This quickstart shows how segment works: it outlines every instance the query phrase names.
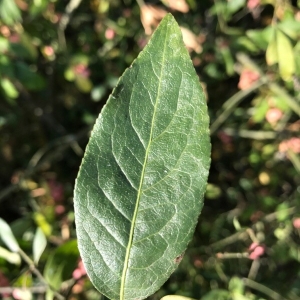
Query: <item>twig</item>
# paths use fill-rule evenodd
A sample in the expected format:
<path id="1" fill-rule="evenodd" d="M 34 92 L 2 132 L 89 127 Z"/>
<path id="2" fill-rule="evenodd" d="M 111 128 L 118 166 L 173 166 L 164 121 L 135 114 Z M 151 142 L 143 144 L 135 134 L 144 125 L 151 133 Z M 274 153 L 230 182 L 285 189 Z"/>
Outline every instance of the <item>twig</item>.
<path id="1" fill-rule="evenodd" d="M 136 0 L 136 1 L 140 8 L 145 5 L 145 2 L 142 0 Z"/>
<path id="2" fill-rule="evenodd" d="M 22 182 L 24 180 L 33 174 L 37 171 L 41 164 L 42 159 L 46 157 L 50 160 L 58 155 L 64 150 L 71 146 L 75 144 L 76 145 L 78 140 L 83 137 L 87 135 L 88 131 L 90 131 L 90 127 L 87 127 L 76 135 L 71 134 L 59 138 L 52 141 L 45 146 L 41 148 L 34 154 L 30 160 L 24 173 L 20 179 L 18 183 L 12 184 L 4 189 L 0 193 L 0 202 L 2 201 L 13 192 L 17 191 L 19 189 Z M 51 159 L 49 159 L 50 155 L 46 156 L 47 152 L 57 147 L 62 151 L 51 151 L 52 155 Z M 82 153 L 77 149 L 76 154 L 81 155 Z"/>
<path id="3" fill-rule="evenodd" d="M 288 155 L 288 157 L 294 166 L 294 167 L 300 175 L 300 162 L 299 158 L 296 153 L 295 153 L 291 150 L 289 149 L 287 153 Z"/>
<path id="4" fill-rule="evenodd" d="M 237 130 L 233 128 L 225 128 L 224 131 L 227 135 L 232 136 L 239 136 L 243 138 L 246 138 L 258 140 L 275 139 L 278 135 L 278 133 L 277 132 L 269 131 L 261 131 L 245 130 L 243 129 Z"/>
<path id="5" fill-rule="evenodd" d="M 218 253 L 217 252 L 216 257 L 220 259 L 224 259 L 241 258 L 248 258 L 249 254 L 250 253 L 246 252 L 240 253 L 241 252 L 233 253 L 228 253 L 224 252 L 226 253 Z"/>
<path id="6" fill-rule="evenodd" d="M 267 215 L 262 219 L 262 221 L 269 222 L 271 222 L 275 220 L 276 219 L 278 214 L 282 213 L 282 211 L 287 211 L 285 212 L 289 215 L 291 215 L 296 212 L 296 207 L 293 207 L 285 209 L 278 211 L 274 212 Z"/>
<path id="7" fill-rule="evenodd" d="M 70 0 L 70 1 L 66 7 L 65 12 L 62 16 L 59 23 L 58 28 L 58 37 L 60 45 L 65 49 L 66 49 L 66 43 L 65 34 L 65 30 L 70 21 L 71 16 L 73 12 L 80 4 L 82 0 Z"/>
<path id="8" fill-rule="evenodd" d="M 237 232 L 234 234 L 219 241 L 212 244 L 207 247 L 209 248 L 213 248 L 215 249 L 222 248 L 237 241 L 238 240 L 243 240 L 248 237 L 248 232 L 247 234 L 246 229 L 242 229 L 241 231 Z"/>
<path id="9" fill-rule="evenodd" d="M 35 274 L 41 282 L 42 282 L 51 289 L 56 297 L 60 300 L 64 300 L 65 298 L 52 287 L 46 280 L 40 272 L 36 267 L 34 263 L 28 255 L 20 248 L 19 248 L 18 252 L 22 258 L 28 265 L 33 274 Z"/>
<path id="10" fill-rule="evenodd" d="M 266 295 L 271 299 L 278 300 L 286 300 L 286 299 L 276 292 L 265 286 L 259 283 L 248 278 L 243 278 L 243 280 L 244 284 L 250 288 L 254 289 Z"/>
<path id="11" fill-rule="evenodd" d="M 0 295 L 7 294 L 11 294 L 16 290 L 22 290 L 27 291 L 27 290 L 31 292 L 31 293 L 40 294 L 47 292 L 48 286 L 42 285 L 44 286 L 37 286 L 22 288 L 24 287 L 0 287 Z"/>
<path id="12" fill-rule="evenodd" d="M 252 84 L 251 87 L 246 90 L 242 90 L 238 92 L 228 99 L 223 105 L 223 110 L 222 112 L 212 124 L 210 128 L 210 131 L 212 135 L 230 115 L 234 110 L 237 105 L 250 94 L 256 90 L 260 87 L 265 83 L 264 80 L 258 80 L 258 81 Z"/>
<path id="13" fill-rule="evenodd" d="M 250 66 L 251 68 L 256 70 L 260 75 L 261 80 L 262 80 L 267 83 L 268 86 L 271 91 L 279 96 L 281 96 L 286 102 L 293 111 L 300 116 L 300 106 L 298 102 L 291 96 L 287 93 L 285 88 L 270 80 L 263 72 L 259 66 L 244 53 L 238 53 L 237 55 L 237 59 L 241 64 Z"/>
<path id="14" fill-rule="evenodd" d="M 260 267 L 260 259 L 254 259 L 251 265 L 251 267 L 248 274 L 248 278 L 252 280 L 254 280 L 255 279 L 257 274 Z"/>

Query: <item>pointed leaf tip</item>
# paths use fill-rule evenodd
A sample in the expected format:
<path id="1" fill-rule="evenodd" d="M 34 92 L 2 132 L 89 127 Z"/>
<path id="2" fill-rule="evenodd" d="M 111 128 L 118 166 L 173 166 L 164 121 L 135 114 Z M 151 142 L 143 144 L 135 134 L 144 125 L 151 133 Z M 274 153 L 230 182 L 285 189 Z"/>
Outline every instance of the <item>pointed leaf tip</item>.
<path id="1" fill-rule="evenodd" d="M 80 253 L 89 277 L 98 290 L 111 299 L 143 299 L 155 292 L 168 278 L 177 267 L 181 256 L 192 237 L 202 206 L 210 162 L 209 122 L 205 97 L 187 50 L 184 46 L 180 29 L 172 15 L 168 14 L 161 22 L 148 44 L 133 63 L 122 75 L 97 120 L 92 133 L 77 177 L 74 194 L 75 219 Z"/>

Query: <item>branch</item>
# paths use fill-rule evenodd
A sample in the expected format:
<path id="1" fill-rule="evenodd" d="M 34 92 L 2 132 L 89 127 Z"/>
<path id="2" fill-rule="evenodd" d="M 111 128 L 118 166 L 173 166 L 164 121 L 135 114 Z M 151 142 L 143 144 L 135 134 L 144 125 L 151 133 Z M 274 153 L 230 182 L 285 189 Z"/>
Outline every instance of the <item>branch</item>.
<path id="1" fill-rule="evenodd" d="M 70 21 L 71 16 L 73 12 L 80 4 L 82 0 L 70 0 L 70 1 L 66 7 L 65 12 L 62 16 L 58 25 L 58 37 L 60 45 L 65 49 L 66 49 L 66 43 L 65 34 L 65 30 Z"/>

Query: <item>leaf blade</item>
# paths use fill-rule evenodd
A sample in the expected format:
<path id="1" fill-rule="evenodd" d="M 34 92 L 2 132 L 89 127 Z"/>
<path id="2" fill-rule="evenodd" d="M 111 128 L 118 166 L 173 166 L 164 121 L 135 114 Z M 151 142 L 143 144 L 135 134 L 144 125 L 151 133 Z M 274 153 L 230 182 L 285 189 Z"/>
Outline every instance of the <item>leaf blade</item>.
<path id="1" fill-rule="evenodd" d="M 79 246 L 84 264 L 93 283 L 103 294 L 113 299 L 127 299 L 144 298 L 156 291 L 167 279 L 178 265 L 178 258 L 186 248 L 194 229 L 201 209 L 210 160 L 210 149 L 207 110 L 204 95 L 187 51 L 184 46 L 180 30 L 173 17 L 169 14 L 162 22 L 150 41 L 129 69 L 125 71 L 96 122 L 76 181 L 74 203 Z M 93 254 L 98 255 L 94 260 Z"/>

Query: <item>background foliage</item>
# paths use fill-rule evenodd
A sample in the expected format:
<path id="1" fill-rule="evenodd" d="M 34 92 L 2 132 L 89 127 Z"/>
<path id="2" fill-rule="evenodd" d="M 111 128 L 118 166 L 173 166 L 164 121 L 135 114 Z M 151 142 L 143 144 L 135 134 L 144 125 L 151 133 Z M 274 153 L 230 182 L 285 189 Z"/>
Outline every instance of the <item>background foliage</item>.
<path id="1" fill-rule="evenodd" d="M 300 162 L 299 158 L 300 148 L 300 1 L 278 0 L 185 0 L 140 1 L 126 0 L 57 1 L 53 0 L 0 0 L 0 147 L 1 151 L 0 186 L 0 217 L 9 223 L 16 240 L 5 240 L 4 233 L 10 230 L 0 221 L 0 233 L 4 241 L 0 246 L 0 295 L 6 299 L 50 299 L 54 297 L 70 299 L 98 299 L 102 297 L 94 290 L 86 276 L 77 250 L 72 199 L 74 182 L 91 127 L 119 77 L 145 45 L 154 28 L 168 11 L 172 12 L 182 28 L 183 36 L 202 84 L 206 91 L 211 122 L 212 163 L 204 208 L 192 243 L 178 269 L 160 290 L 150 299 L 158 299 L 171 293 L 197 299 L 300 299 Z M 22 250 L 14 248 L 17 242 Z"/>

